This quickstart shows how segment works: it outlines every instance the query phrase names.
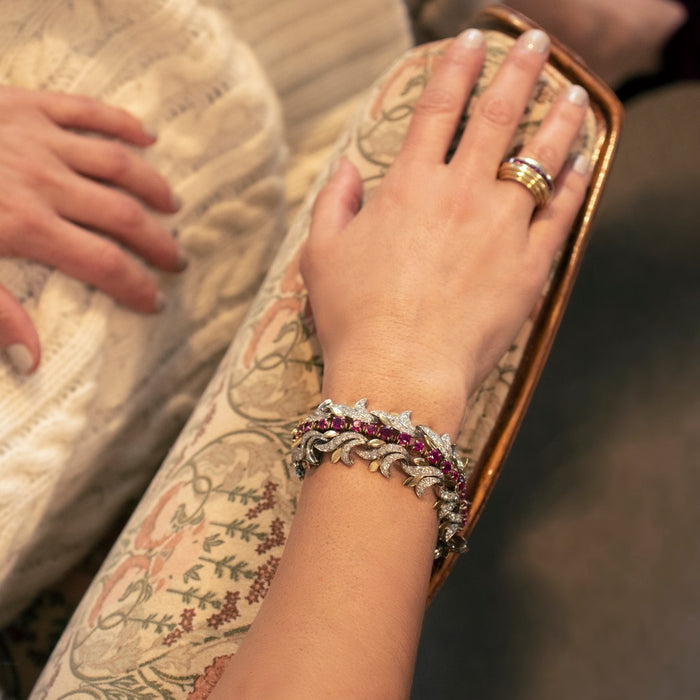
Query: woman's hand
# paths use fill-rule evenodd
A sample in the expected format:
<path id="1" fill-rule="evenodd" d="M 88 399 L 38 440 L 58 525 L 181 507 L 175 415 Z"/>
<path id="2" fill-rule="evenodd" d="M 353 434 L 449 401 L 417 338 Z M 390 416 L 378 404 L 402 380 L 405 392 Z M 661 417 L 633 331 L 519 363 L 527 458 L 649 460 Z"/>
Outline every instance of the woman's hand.
<path id="1" fill-rule="evenodd" d="M 98 288 L 129 308 L 146 313 L 158 312 L 164 303 L 154 280 L 142 262 L 163 271 L 178 272 L 186 265 L 170 232 L 164 229 L 148 209 L 171 214 L 179 207 L 166 181 L 127 146 L 149 147 L 156 139 L 145 131 L 140 122 L 126 112 L 85 97 L 0 86 L 0 233 L 0 257 L 24 258 L 49 265 Z M 0 344 L 20 373 L 31 373 L 39 363 L 40 345 L 36 330 L 24 308 L 0 284 Z"/>
<path id="2" fill-rule="evenodd" d="M 540 295 L 555 254 L 568 233 L 584 197 L 588 180 L 586 163 L 566 164 L 567 154 L 584 118 L 587 95 L 579 86 L 562 93 L 536 135 L 520 154 L 539 160 L 556 179 L 555 193 L 545 208 L 534 213 L 534 198 L 523 185 L 497 179 L 496 173 L 547 57 L 548 39 L 542 32 L 530 32 L 522 36 L 481 98 L 450 164 L 443 162 L 466 98 L 477 78 L 485 51 L 480 33 L 470 31 L 452 44 L 420 99 L 402 149 L 380 186 L 360 211 L 361 183 L 355 167 L 344 161 L 317 199 L 310 236 L 302 254 L 302 265 L 325 362 L 324 393 L 335 401 L 352 401 L 367 395 L 372 405 L 391 411 L 415 407 L 416 418 L 455 433 L 460 423 L 468 397 L 508 347 Z"/>

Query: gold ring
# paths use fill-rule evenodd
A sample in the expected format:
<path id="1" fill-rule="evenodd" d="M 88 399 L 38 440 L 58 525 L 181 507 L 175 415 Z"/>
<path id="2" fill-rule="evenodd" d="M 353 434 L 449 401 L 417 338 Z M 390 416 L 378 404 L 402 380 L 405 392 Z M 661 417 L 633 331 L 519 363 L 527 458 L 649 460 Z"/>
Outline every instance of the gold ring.
<path id="1" fill-rule="evenodd" d="M 536 207 L 540 208 L 545 206 L 554 190 L 552 178 L 542 165 L 532 159 L 519 157 L 513 157 L 501 163 L 496 177 L 501 180 L 512 180 L 524 186 L 534 196 Z"/>

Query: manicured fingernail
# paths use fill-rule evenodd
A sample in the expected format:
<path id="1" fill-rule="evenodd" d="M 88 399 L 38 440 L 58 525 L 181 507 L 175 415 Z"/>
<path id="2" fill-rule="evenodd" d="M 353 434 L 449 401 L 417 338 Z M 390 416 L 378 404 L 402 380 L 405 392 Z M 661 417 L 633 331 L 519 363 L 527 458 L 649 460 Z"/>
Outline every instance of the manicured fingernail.
<path id="1" fill-rule="evenodd" d="M 572 85 L 567 89 L 566 98 L 568 101 L 580 107 L 585 106 L 588 102 L 588 94 L 584 88 L 578 85 Z"/>
<path id="2" fill-rule="evenodd" d="M 28 348 L 25 345 L 18 343 L 8 346 L 5 350 L 9 360 L 14 369 L 19 374 L 24 375 L 28 375 L 34 364 L 34 359 Z"/>
<path id="3" fill-rule="evenodd" d="M 573 171 L 581 175 L 587 175 L 589 170 L 589 162 L 587 157 L 583 154 L 579 154 L 575 159 L 572 166 Z"/>
<path id="4" fill-rule="evenodd" d="M 171 211 L 178 211 L 182 207 L 183 201 L 181 197 L 174 193 L 171 193 Z"/>
<path id="5" fill-rule="evenodd" d="M 178 249 L 176 261 L 176 269 L 178 272 L 182 272 L 188 267 L 189 261 L 186 255 L 181 251 L 183 250 Z"/>
<path id="6" fill-rule="evenodd" d="M 160 290 L 156 295 L 154 302 L 154 312 L 158 313 L 164 310 L 166 306 L 166 297 Z"/>
<path id="7" fill-rule="evenodd" d="M 156 141 L 158 137 L 157 130 L 152 126 L 148 124 L 144 124 L 142 125 L 144 133 L 152 140 Z"/>
<path id="8" fill-rule="evenodd" d="M 346 156 L 341 156 L 331 163 L 330 167 L 328 171 L 328 175 L 329 179 L 335 175 L 340 169 L 344 164 L 345 159 L 346 161 Z"/>
<path id="9" fill-rule="evenodd" d="M 461 46 L 471 49 L 480 48 L 484 43 L 484 36 L 480 30 L 473 28 L 469 28 L 457 36 L 457 43 Z"/>
<path id="10" fill-rule="evenodd" d="M 550 40 L 546 33 L 537 29 L 532 29 L 520 36 L 517 43 L 523 49 L 543 54 L 547 51 L 550 45 Z"/>

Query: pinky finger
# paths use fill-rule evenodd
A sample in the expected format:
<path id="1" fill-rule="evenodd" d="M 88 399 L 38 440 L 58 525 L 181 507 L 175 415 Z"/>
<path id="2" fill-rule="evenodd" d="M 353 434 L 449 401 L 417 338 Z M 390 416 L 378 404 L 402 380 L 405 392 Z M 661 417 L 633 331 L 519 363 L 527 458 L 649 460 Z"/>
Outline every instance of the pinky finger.
<path id="1" fill-rule="evenodd" d="M 563 244 L 570 232 L 579 211 L 584 201 L 590 178 L 590 167 L 588 159 L 583 155 L 579 155 L 563 171 L 557 179 L 555 193 L 544 208 L 537 211 L 533 219 L 530 229 L 530 238 L 531 244 L 543 247 L 543 255 L 553 257 L 557 251 Z"/>
<path id="2" fill-rule="evenodd" d="M 30 316 L 24 308 L 5 288 L 0 285 L 0 346 L 14 371 L 21 375 L 31 374 L 39 364 L 40 356 L 40 345 L 37 333 Z"/>

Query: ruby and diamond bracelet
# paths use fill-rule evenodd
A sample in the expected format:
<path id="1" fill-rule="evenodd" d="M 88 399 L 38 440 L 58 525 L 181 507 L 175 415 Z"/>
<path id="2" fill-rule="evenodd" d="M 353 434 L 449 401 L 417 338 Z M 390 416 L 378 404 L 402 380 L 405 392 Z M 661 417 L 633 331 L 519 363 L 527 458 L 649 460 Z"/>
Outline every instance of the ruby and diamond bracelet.
<path id="1" fill-rule="evenodd" d="M 439 559 L 451 552 L 464 552 L 467 544 L 458 533 L 466 519 L 470 505 L 466 495 L 466 464 L 459 456 L 449 434 L 440 435 L 424 425 L 412 426 L 410 411 L 396 414 L 367 409 L 367 399 L 361 399 L 352 407 L 334 403 L 328 398 L 292 431 L 292 466 L 299 479 L 303 479 L 308 470 L 319 466 L 325 454 L 329 454 L 332 463 L 341 462 L 349 467 L 354 463 L 353 456 L 369 462 L 369 470 L 389 478 L 391 467 L 396 465 L 406 476 L 404 485 L 413 489 L 419 498 L 431 487 L 437 498 L 434 505 L 437 514 L 439 530 L 434 558 Z"/>

